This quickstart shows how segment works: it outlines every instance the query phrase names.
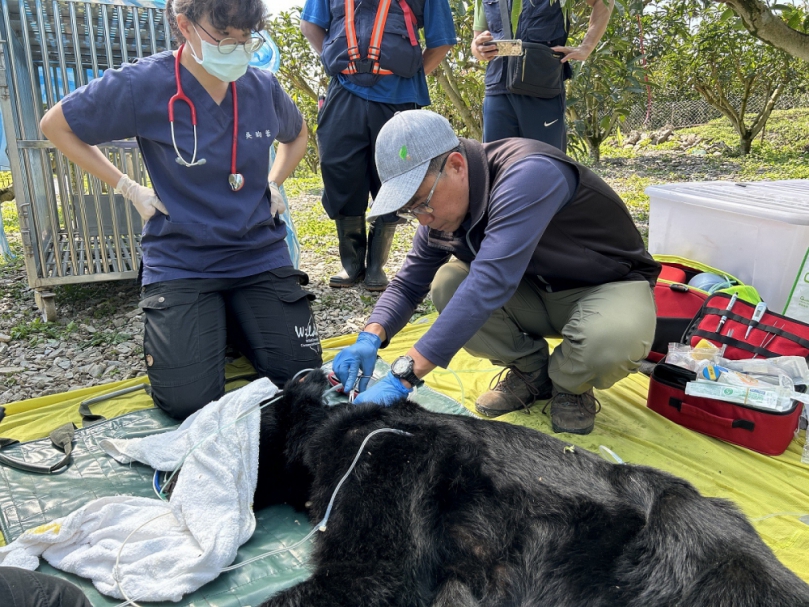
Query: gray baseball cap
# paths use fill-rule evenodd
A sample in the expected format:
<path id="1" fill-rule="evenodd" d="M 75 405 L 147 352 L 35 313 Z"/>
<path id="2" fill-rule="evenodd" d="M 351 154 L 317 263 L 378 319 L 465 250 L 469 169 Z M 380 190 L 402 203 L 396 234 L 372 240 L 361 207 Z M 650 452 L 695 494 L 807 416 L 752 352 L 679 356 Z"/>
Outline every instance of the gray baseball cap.
<path id="1" fill-rule="evenodd" d="M 428 110 L 409 110 L 396 113 L 381 129 L 377 138 L 375 154 L 376 165 L 382 184 L 367 216 L 369 219 L 399 210 L 414 196 L 424 179 L 431 160 L 457 147 L 460 143 L 449 122 L 446 118 Z"/>

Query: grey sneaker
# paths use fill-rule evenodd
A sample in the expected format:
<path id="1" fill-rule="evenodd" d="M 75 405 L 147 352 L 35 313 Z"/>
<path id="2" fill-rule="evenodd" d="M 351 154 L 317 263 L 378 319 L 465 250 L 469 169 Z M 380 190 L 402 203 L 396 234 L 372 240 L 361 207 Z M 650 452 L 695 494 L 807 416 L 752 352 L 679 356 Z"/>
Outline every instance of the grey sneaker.
<path id="1" fill-rule="evenodd" d="M 536 400 L 546 400 L 552 397 L 552 384 L 545 369 L 541 369 L 533 373 L 525 373 L 513 367 L 507 367 L 494 378 L 492 383 L 496 382 L 495 386 L 480 396 L 476 402 L 476 410 L 482 415 L 489 417 L 496 417 L 516 410 L 525 409 L 527 413 L 529 408 Z"/>
<path id="2" fill-rule="evenodd" d="M 546 406 L 550 405 L 552 429 L 555 433 L 589 434 L 593 429 L 596 414 L 601 410 L 601 404 L 595 397 L 592 389 L 582 394 L 573 394 L 555 391 L 553 397 Z"/>

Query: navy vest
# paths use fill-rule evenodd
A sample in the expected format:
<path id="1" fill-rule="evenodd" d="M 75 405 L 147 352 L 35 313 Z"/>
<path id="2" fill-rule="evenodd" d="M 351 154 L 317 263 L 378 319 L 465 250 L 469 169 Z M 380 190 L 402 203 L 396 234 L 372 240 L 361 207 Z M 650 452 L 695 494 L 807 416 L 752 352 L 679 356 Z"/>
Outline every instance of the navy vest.
<path id="1" fill-rule="evenodd" d="M 654 285 L 662 267 L 647 251 L 642 238 L 624 202 L 612 188 L 591 170 L 573 160 L 554 147 L 539 141 L 522 138 L 508 138 L 485 144 L 461 138 L 469 165 L 469 211 L 472 223 L 465 237 L 448 243 L 440 241 L 444 233 L 430 230 L 428 244 L 451 251 L 461 261 L 471 263 L 484 240 L 489 219 L 487 212 L 491 192 L 511 165 L 527 156 L 542 155 L 570 165 L 578 173 L 579 183 L 572 199 L 555 214 L 539 241 L 526 270 L 525 275 L 543 290 L 556 291 L 623 281 L 646 281 Z"/>
<path id="2" fill-rule="evenodd" d="M 565 45 L 567 38 L 567 28 L 559 0 L 523 0 L 521 13 L 518 21 L 517 30 L 512 37 L 528 42 L 541 43 L 551 46 Z M 495 40 L 507 38 L 502 22 L 500 4 L 500 0 L 481 0 L 489 31 Z M 485 77 L 486 93 L 506 93 L 505 76 L 503 69 L 504 58 L 496 57 L 488 63 Z M 569 64 L 565 64 L 565 78 L 570 76 Z M 511 15 L 512 1 L 508 0 L 509 9 L 507 14 Z"/>
<path id="3" fill-rule="evenodd" d="M 420 45 L 413 46 L 405 21 L 405 16 L 398 0 L 392 0 L 383 34 L 379 63 L 381 68 L 392 71 L 395 75 L 406 78 L 413 78 L 422 66 L 422 50 Z M 348 67 L 349 59 L 345 27 L 345 0 L 329 0 L 332 20 L 324 42 L 321 59 L 328 74 L 334 77 Z M 379 2 L 375 0 L 347 0 L 355 2 L 355 26 L 360 56 L 364 59 L 368 56 L 369 41 L 371 36 Z M 346 76 L 350 81 L 361 86 L 373 86 L 383 76 L 371 73 L 359 73 Z M 406 0 L 418 23 L 412 27 L 416 34 L 423 26 L 424 0 Z"/>

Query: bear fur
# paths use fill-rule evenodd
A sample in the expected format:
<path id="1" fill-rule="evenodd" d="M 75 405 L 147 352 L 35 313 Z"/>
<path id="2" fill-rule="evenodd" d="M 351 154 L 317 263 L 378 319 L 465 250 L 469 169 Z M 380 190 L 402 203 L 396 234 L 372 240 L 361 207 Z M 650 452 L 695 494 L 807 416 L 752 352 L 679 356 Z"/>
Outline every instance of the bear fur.
<path id="1" fill-rule="evenodd" d="M 286 386 L 284 399 L 262 410 L 260 463 L 255 508 L 283 502 L 308 511 L 314 525 L 322 520 L 335 487 L 348 470 L 366 436 L 375 429 L 390 428 L 406 432 L 373 435 L 338 494 L 325 532 L 314 535 L 311 578 L 272 597 L 262 607 L 376 606 L 405 607 L 809 607 L 809 586 L 782 565 L 735 506 L 727 500 L 702 497 L 689 482 L 649 467 L 612 464 L 591 453 L 530 429 L 478 419 L 432 413 L 405 399 L 392 407 L 343 405 L 325 406 L 322 395 L 329 385 L 322 371 L 313 371 L 302 381 Z"/>

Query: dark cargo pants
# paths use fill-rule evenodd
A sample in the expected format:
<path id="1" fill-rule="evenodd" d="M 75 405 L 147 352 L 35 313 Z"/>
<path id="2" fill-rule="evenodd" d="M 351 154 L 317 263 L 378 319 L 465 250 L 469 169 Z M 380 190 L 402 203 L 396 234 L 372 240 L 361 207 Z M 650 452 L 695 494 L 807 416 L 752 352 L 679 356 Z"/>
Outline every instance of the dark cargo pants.
<path id="1" fill-rule="evenodd" d="M 280 387 L 300 369 L 319 367 L 322 363 L 320 341 L 309 301 L 315 296 L 301 287 L 309 281 L 306 274 L 288 266 L 244 278 L 222 279 L 183 279 L 151 284 L 145 287 L 140 305 L 145 314 L 144 357 L 155 403 L 173 417 L 182 419 L 224 394 L 225 382 L 224 372 L 226 345 L 231 344 L 249 359 L 259 375 L 267 377 Z"/>

